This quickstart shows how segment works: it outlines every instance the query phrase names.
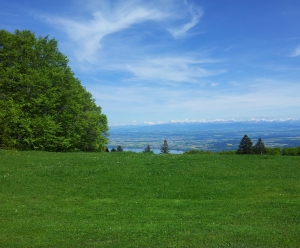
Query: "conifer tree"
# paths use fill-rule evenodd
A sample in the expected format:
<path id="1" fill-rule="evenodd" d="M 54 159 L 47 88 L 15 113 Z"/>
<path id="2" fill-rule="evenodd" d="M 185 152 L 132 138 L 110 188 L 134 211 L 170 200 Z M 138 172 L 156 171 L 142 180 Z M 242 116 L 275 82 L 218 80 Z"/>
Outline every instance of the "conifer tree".
<path id="1" fill-rule="evenodd" d="M 264 143 L 260 137 L 255 145 L 254 144 L 253 150 L 255 154 L 261 154 L 261 155 L 266 153 L 266 149 Z"/>
<path id="2" fill-rule="evenodd" d="M 169 149 L 168 145 L 167 140 L 164 140 L 164 142 L 162 146 L 161 147 L 161 154 L 169 154 Z"/>
<path id="3" fill-rule="evenodd" d="M 147 145 L 147 146 L 144 151 L 145 152 L 151 152 L 151 148 L 150 145 Z"/>
<path id="4" fill-rule="evenodd" d="M 122 146 L 120 144 L 117 148 L 118 153 L 119 152 L 122 152 L 123 150 Z"/>
<path id="5" fill-rule="evenodd" d="M 253 153 L 253 144 L 250 138 L 246 135 L 244 135 L 240 142 L 237 152 L 239 154 L 249 154 Z"/>

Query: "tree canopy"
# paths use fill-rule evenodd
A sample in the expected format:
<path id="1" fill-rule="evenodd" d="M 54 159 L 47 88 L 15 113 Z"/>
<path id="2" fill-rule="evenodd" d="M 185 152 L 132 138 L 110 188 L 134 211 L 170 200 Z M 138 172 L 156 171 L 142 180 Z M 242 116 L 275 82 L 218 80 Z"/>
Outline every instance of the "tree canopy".
<path id="1" fill-rule="evenodd" d="M 97 106 L 91 94 L 82 86 L 80 81 L 76 78 L 68 65 L 68 58 L 59 51 L 57 41 L 48 37 L 37 37 L 30 31 L 21 31 L 17 30 L 13 33 L 0 29 L 0 146 L 4 148 L 26 150 L 71 151 L 77 150 L 84 151 L 102 151 L 108 141 L 107 137 L 108 133 L 107 118 L 101 111 L 101 107 Z"/>

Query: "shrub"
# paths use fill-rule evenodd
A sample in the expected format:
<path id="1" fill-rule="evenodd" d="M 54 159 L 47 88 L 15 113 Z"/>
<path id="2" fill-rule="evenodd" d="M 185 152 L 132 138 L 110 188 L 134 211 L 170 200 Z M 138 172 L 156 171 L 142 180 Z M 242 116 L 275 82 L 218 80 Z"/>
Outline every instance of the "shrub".
<path id="1" fill-rule="evenodd" d="M 204 150 L 199 150 L 194 149 L 184 152 L 184 154 L 213 154 L 213 152 L 212 151 Z"/>
<path id="2" fill-rule="evenodd" d="M 218 152 L 218 154 L 223 155 L 234 155 L 238 153 L 234 150 L 225 150 L 227 151 L 224 150 L 220 152 Z"/>
<path id="3" fill-rule="evenodd" d="M 281 155 L 281 148 L 280 147 L 276 147 L 272 148 L 268 147 L 266 149 L 266 154 L 269 155 Z"/>
<path id="4" fill-rule="evenodd" d="M 285 147 L 282 152 L 282 155 L 295 156 L 300 155 L 300 147 Z"/>

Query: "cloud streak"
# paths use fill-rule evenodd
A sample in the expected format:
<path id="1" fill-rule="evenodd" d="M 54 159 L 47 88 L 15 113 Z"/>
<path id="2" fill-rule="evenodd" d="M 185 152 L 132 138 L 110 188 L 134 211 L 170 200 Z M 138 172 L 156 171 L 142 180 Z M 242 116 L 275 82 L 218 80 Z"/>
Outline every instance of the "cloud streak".
<path id="1" fill-rule="evenodd" d="M 295 48 L 291 55 L 291 57 L 296 57 L 300 56 L 300 46 L 296 47 L 298 48 Z"/>
<path id="2" fill-rule="evenodd" d="M 189 30 L 195 26 L 196 25 L 197 25 L 204 12 L 203 12 L 202 8 L 195 8 L 191 5 L 188 6 L 187 2 L 186 4 L 188 7 L 188 13 L 191 19 L 190 21 L 179 27 L 173 28 L 168 29 L 168 30 L 172 35 L 175 39 L 184 38 Z"/>
<path id="3" fill-rule="evenodd" d="M 186 1 L 163 1 L 147 2 L 139 0 L 118 1 L 114 3 L 106 0 L 100 2 L 90 0 L 85 7 L 90 14 L 89 18 L 80 16 L 74 17 L 42 16 L 47 22 L 64 32 L 70 40 L 66 48 L 72 56 L 72 64 L 83 71 L 92 73 L 96 71 L 116 71 L 129 73 L 132 79 L 136 79 L 144 81 L 152 81 L 150 80 L 178 83 L 184 82 L 193 83 L 198 83 L 201 78 L 209 77 L 225 73 L 227 69 L 208 69 L 207 64 L 217 63 L 219 61 L 207 58 L 203 59 L 202 54 L 186 55 L 187 54 L 168 55 L 166 50 L 162 42 L 159 41 L 163 39 L 162 33 L 155 44 L 147 45 L 147 41 L 142 45 L 137 43 L 141 39 L 147 36 L 147 32 L 152 32 L 150 38 L 156 32 L 164 32 L 170 45 L 178 39 L 183 39 L 191 28 L 195 27 L 199 22 L 203 14 L 202 8 L 198 6 L 196 7 Z M 151 31 L 148 25 L 152 25 Z M 134 35 L 130 36 L 132 31 Z M 118 33 L 121 34 L 119 39 Z M 172 37 L 168 34 L 171 33 Z"/>
<path id="4" fill-rule="evenodd" d="M 75 43 L 77 47 L 76 58 L 80 61 L 86 60 L 94 63 L 97 57 L 97 53 L 102 47 L 102 41 L 104 37 L 133 27 L 147 22 L 155 22 L 158 29 L 165 26 L 172 25 L 179 17 L 170 12 L 171 10 L 171 5 L 166 4 L 157 6 L 148 4 L 142 1 L 118 1 L 115 5 L 106 0 L 100 5 L 90 1 L 88 6 L 91 10 L 94 3 L 95 8 L 90 19 L 83 18 L 85 19 L 71 17 L 45 16 L 41 17 L 50 24 L 58 28 L 67 34 L 73 43 Z M 186 4 L 186 8 L 191 21 L 181 26 L 169 30 L 172 35 L 176 38 L 183 37 L 187 31 L 196 25 L 204 12 L 201 10 L 195 10 Z M 183 20 L 177 24 L 179 25 Z"/>
<path id="5" fill-rule="evenodd" d="M 146 60 L 136 64 L 131 64 L 127 66 L 128 70 L 130 71 L 137 77 L 144 80 L 151 80 L 153 81 L 158 80 L 162 80 L 176 82 L 180 82 L 199 83 L 199 79 L 212 76 L 218 75 L 226 72 L 226 69 L 214 70 L 205 69 L 201 64 L 214 63 L 218 61 L 208 60 L 197 60 L 188 58 L 180 57 L 161 57 L 159 58 Z"/>
<path id="6" fill-rule="evenodd" d="M 78 60 L 89 60 L 93 61 L 95 53 L 101 48 L 101 41 L 104 37 L 108 35 L 130 27 L 135 24 L 151 20 L 153 21 L 163 19 L 163 14 L 156 10 L 152 9 L 148 9 L 141 7 L 129 9 L 125 5 L 124 9 L 112 10 L 111 12 L 103 14 L 101 11 L 97 11 L 93 14 L 93 18 L 89 20 L 80 22 L 75 20 L 63 18 L 57 18 L 48 17 L 47 21 L 55 25 L 68 34 L 71 40 L 76 43 L 80 49 L 77 55 Z"/>
<path id="7" fill-rule="evenodd" d="M 135 85 L 130 87 L 118 85 L 119 86 L 107 86 L 99 91 L 99 87 L 89 88 L 98 101 L 102 103 L 103 108 L 115 116 L 121 115 L 129 109 L 132 116 L 142 116 L 141 119 L 149 121 L 171 120 L 176 113 L 180 113 L 181 118 L 194 119 L 199 119 L 203 118 L 210 119 L 221 118 L 228 119 L 228 113 L 230 113 L 232 118 L 240 118 L 247 119 L 260 116 L 283 118 L 295 117 L 295 110 L 299 109 L 300 105 L 298 94 L 300 90 L 300 86 L 297 82 L 289 83 L 263 78 L 256 78 L 258 79 L 242 82 L 240 85 L 232 87 L 229 83 L 224 89 L 218 86 L 213 86 L 213 91 L 207 86 L 201 85 L 197 87 L 175 87 L 171 88 L 165 85 L 160 85 L 158 88 L 150 85 Z M 123 120 L 130 121 L 130 115 Z M 113 122 L 118 119 L 109 118 Z"/>

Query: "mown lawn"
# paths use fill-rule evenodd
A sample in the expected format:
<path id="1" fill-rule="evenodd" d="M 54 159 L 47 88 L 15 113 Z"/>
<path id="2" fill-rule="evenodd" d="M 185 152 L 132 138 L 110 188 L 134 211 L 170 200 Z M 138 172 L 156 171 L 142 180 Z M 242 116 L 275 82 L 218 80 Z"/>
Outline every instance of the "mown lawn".
<path id="1" fill-rule="evenodd" d="M 130 153 L 59 153 L 1 151 L 0 158 L 0 247 L 170 247 L 300 247 L 300 157 L 275 156 L 235 155 L 149 155 Z"/>

